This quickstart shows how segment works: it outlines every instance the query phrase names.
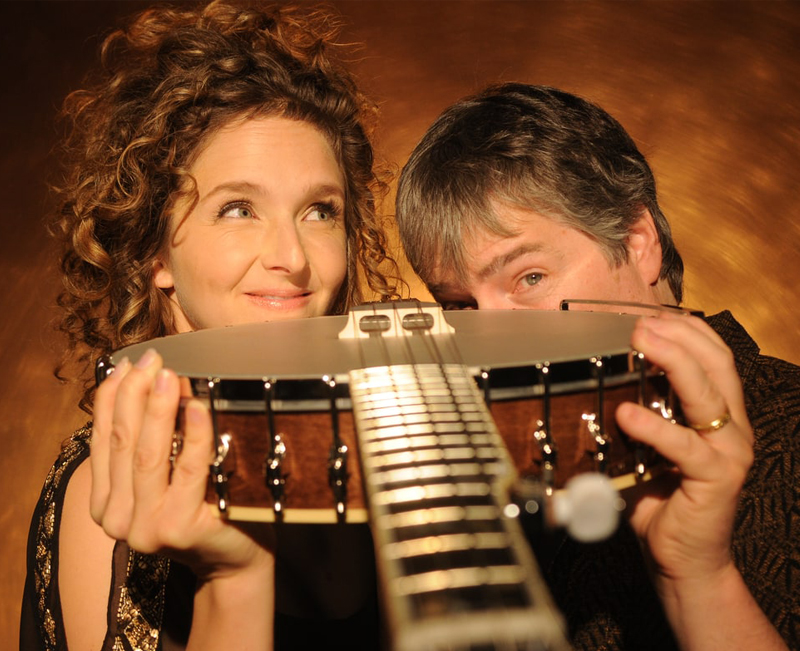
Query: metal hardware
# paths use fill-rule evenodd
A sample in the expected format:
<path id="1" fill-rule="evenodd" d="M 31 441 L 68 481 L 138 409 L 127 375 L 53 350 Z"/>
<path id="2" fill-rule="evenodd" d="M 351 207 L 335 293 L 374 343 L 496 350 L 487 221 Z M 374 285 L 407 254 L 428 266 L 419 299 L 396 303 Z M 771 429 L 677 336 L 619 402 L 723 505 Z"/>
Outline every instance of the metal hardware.
<path id="1" fill-rule="evenodd" d="M 229 434 L 220 434 L 215 403 L 218 398 L 220 378 L 209 378 L 207 384 L 209 391 L 209 402 L 216 452 L 216 456 L 210 466 L 210 477 L 217 496 L 218 508 L 223 515 L 227 515 L 228 503 L 228 480 L 229 472 L 225 467 L 224 463 L 230 451 L 231 438 Z"/>
<path id="2" fill-rule="evenodd" d="M 359 319 L 358 323 L 360 331 L 368 334 L 388 332 L 391 328 L 391 321 L 387 315 L 368 315 Z"/>
<path id="3" fill-rule="evenodd" d="M 108 355 L 103 355 L 96 361 L 95 368 L 95 377 L 96 385 L 99 386 L 113 371 L 115 367 Z"/>
<path id="4" fill-rule="evenodd" d="M 174 432 L 172 437 L 171 448 L 169 459 L 171 469 L 174 470 L 178 457 L 179 457 L 183 447 L 183 434 L 178 428 Z"/>
<path id="5" fill-rule="evenodd" d="M 434 318 L 431 314 L 424 312 L 417 313 L 412 313 L 404 315 L 401 321 L 403 329 L 410 331 L 426 331 L 431 329 L 435 323 Z"/>
<path id="6" fill-rule="evenodd" d="M 367 303 L 350 309 L 348 321 L 339 335 L 339 339 L 351 339 L 368 338 L 372 336 L 402 337 L 407 331 L 418 332 L 423 331 L 429 334 L 451 334 L 455 329 L 444 319 L 444 313 L 438 304 L 411 300 L 388 303 Z"/>
<path id="7" fill-rule="evenodd" d="M 644 354 L 638 351 L 632 350 L 631 353 L 635 371 L 639 373 L 638 405 L 647 406 L 647 377 L 646 364 Z M 634 471 L 636 476 L 640 479 L 644 478 L 647 469 L 646 458 L 646 449 L 642 443 L 637 442 L 634 449 Z"/>
<path id="8" fill-rule="evenodd" d="M 347 489 L 348 474 L 347 470 L 348 448 L 340 439 L 339 415 L 336 400 L 336 381 L 327 376 L 322 379 L 329 386 L 329 394 L 332 434 L 333 440 L 330 448 L 328 464 L 328 482 L 333 494 L 338 521 L 343 523 L 346 519 Z"/>
<path id="9" fill-rule="evenodd" d="M 589 419 L 588 415 L 584 415 L 590 432 L 596 444 L 596 448 L 594 456 L 597 472 L 606 473 L 611 442 L 604 430 L 605 418 L 605 368 L 602 357 L 594 357 L 590 359 L 594 367 L 597 380 L 597 394 L 596 415 L 592 414 L 593 418 Z"/>
<path id="10" fill-rule="evenodd" d="M 561 301 L 559 305 L 559 311 L 570 311 L 571 306 L 584 306 L 584 310 L 595 311 L 591 308 L 606 308 L 599 311 L 617 312 L 621 314 L 645 315 L 650 314 L 654 315 L 662 312 L 689 315 L 703 318 L 706 314 L 701 310 L 666 304 L 651 304 L 623 301 L 614 301 L 591 299 L 567 299 Z"/>
<path id="11" fill-rule="evenodd" d="M 283 466 L 287 450 L 286 445 L 280 434 L 275 431 L 274 413 L 272 407 L 274 388 L 273 382 L 269 380 L 264 380 L 264 399 L 267 418 L 267 433 L 269 445 L 269 451 L 265 463 L 265 479 L 267 487 L 270 491 L 273 501 L 273 509 L 277 523 L 283 520 L 283 502 L 285 494 L 285 478 L 283 472 Z"/>
<path id="12" fill-rule="evenodd" d="M 487 370 L 481 369 L 478 382 L 479 386 L 483 393 L 484 401 L 488 409 L 491 407 L 491 394 L 489 380 L 489 374 Z"/>
<path id="13" fill-rule="evenodd" d="M 543 466 L 542 481 L 548 494 L 553 492 L 555 481 L 555 471 L 557 456 L 557 449 L 551 433 L 551 399 L 549 367 L 549 362 L 535 364 L 540 375 L 543 388 L 543 418 L 537 421 L 537 428 L 533 436 L 541 448 Z"/>

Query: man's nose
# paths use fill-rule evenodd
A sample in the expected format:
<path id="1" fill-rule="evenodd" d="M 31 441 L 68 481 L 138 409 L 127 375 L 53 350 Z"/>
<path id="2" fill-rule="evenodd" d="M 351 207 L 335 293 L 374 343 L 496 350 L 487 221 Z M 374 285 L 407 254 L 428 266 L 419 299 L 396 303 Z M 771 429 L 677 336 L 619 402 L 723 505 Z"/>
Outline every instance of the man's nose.
<path id="1" fill-rule="evenodd" d="M 479 292 L 473 294 L 477 309 L 491 310 L 492 309 L 510 309 L 515 306 L 503 295 L 494 292 L 490 292 Z"/>

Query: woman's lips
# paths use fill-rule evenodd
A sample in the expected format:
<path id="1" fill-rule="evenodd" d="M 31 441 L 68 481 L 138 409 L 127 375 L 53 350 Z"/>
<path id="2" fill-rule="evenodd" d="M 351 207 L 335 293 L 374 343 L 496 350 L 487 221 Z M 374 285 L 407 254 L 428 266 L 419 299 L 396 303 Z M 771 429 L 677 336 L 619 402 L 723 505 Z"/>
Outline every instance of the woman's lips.
<path id="1" fill-rule="evenodd" d="M 248 292 L 246 295 L 252 302 L 261 307 L 280 310 L 287 310 L 296 309 L 307 305 L 313 293 L 307 290 L 299 291 L 295 290 L 290 292 L 275 290 L 266 290 L 268 291 Z"/>

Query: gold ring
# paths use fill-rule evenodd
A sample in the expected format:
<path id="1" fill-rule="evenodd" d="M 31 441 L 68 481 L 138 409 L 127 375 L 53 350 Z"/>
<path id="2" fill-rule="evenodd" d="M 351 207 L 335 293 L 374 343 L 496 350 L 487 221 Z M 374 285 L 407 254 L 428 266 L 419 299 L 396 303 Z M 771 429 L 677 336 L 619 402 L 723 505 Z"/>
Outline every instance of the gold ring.
<path id="1" fill-rule="evenodd" d="M 727 425 L 731 419 L 731 415 L 729 411 L 726 411 L 723 415 L 707 424 L 701 424 L 688 423 L 688 426 L 697 432 L 697 433 L 702 435 L 711 433 L 720 429 Z"/>

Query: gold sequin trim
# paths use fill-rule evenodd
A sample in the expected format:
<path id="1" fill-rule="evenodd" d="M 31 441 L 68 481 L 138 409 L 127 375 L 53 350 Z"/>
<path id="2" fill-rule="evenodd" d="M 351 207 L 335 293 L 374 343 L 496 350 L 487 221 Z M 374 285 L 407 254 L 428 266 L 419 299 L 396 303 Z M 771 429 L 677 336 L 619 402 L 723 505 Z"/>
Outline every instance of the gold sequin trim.
<path id="1" fill-rule="evenodd" d="M 86 446 L 91 434 L 91 427 L 88 425 L 75 432 L 65 445 L 47 477 L 40 498 L 40 503 L 46 507 L 36 525 L 37 537 L 35 564 L 33 569 L 39 619 L 43 639 L 48 651 L 57 649 L 57 623 L 51 611 L 51 605 L 58 597 L 51 592 L 52 584 L 52 560 L 57 544 L 56 517 L 61 504 L 59 495 L 63 495 L 61 484 L 66 471 L 74 468 L 75 461 L 86 451 Z"/>
<path id="2" fill-rule="evenodd" d="M 160 557 L 129 551 L 126 576 L 120 588 L 120 597 L 118 602 L 116 635 L 113 641 L 113 651 L 122 651 L 128 647 L 138 651 L 157 651 L 163 617 L 166 582 L 169 571 L 169 560 Z M 57 651 L 59 624 L 52 615 L 51 607 L 59 596 L 53 593 L 53 554 L 57 552 L 57 517 L 62 504 L 64 489 L 62 483 L 66 472 L 74 470 L 78 458 L 87 451 L 91 435 L 91 425 L 87 425 L 74 433 L 66 444 L 47 477 L 40 498 L 40 503 L 45 507 L 36 525 L 37 537 L 34 577 L 40 626 L 47 651 Z"/>
<path id="3" fill-rule="evenodd" d="M 120 589 L 120 596 L 117 614 L 118 629 L 135 651 L 157 651 L 163 617 L 165 588 L 169 569 L 169 561 L 162 557 L 130 551 L 128 559 L 126 582 Z M 118 635 L 114 646 L 121 642 Z"/>

